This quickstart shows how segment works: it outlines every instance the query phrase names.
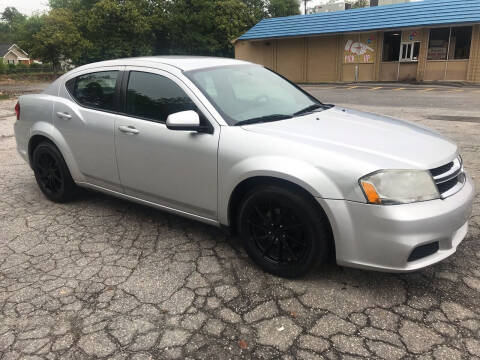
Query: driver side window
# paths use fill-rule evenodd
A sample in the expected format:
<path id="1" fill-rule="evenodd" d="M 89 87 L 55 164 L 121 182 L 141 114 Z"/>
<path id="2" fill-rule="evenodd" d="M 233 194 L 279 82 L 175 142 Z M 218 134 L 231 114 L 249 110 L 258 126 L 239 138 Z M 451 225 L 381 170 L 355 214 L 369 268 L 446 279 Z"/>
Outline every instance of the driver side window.
<path id="1" fill-rule="evenodd" d="M 189 110 L 198 111 L 194 103 L 186 93 L 176 84 L 171 80 L 163 76 L 151 73 L 135 71 L 131 71 L 129 77 L 127 89 L 126 106 L 126 113 L 130 115 L 148 120 L 160 122 L 166 122 L 168 115 L 178 112 Z"/>

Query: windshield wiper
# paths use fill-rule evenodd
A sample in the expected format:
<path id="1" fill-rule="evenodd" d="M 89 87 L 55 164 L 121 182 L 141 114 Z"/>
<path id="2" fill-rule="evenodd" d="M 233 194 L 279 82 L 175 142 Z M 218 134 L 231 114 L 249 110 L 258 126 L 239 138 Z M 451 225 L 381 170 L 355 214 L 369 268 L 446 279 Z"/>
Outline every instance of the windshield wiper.
<path id="1" fill-rule="evenodd" d="M 293 116 L 296 116 L 306 114 L 314 111 L 315 110 L 320 108 L 324 110 L 331 108 L 334 105 L 324 104 L 313 104 L 301 110 L 294 113 Z"/>
<path id="2" fill-rule="evenodd" d="M 236 123 L 235 122 L 235 126 L 239 126 L 251 124 L 260 123 L 270 122 L 288 119 L 292 118 L 292 115 L 280 114 L 271 114 L 273 115 L 268 115 L 249 119 L 243 120 Z"/>

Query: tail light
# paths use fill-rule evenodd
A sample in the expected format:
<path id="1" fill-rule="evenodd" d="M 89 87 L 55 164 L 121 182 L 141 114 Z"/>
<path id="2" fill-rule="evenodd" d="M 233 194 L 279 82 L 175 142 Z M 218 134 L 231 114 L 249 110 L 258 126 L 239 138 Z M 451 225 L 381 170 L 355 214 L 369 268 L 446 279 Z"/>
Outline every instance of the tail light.
<path id="1" fill-rule="evenodd" d="M 20 118 L 20 105 L 18 101 L 15 106 L 16 119 L 19 120 Z"/>

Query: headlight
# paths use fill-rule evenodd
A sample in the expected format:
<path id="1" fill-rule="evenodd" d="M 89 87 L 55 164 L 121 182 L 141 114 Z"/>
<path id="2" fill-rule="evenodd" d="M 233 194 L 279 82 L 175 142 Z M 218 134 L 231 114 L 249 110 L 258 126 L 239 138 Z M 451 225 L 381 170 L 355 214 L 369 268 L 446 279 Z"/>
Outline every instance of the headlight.
<path id="1" fill-rule="evenodd" d="M 374 204 L 402 204 L 437 199 L 441 197 L 429 171 L 420 170 L 382 170 L 362 177 L 359 181 L 365 196 L 368 202 Z"/>

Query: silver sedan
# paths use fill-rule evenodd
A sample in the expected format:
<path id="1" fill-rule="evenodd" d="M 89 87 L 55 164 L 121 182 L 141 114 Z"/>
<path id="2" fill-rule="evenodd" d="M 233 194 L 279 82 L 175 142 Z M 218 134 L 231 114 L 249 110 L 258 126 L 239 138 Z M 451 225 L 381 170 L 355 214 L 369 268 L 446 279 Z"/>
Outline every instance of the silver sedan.
<path id="1" fill-rule="evenodd" d="M 52 201 L 65 202 L 78 195 L 80 187 L 86 187 L 218 226 L 227 226 L 241 237 L 247 252 L 256 263 L 268 272 L 285 277 L 301 276 L 317 263 L 333 256 L 340 265 L 396 272 L 412 271 L 435 263 L 454 253 L 466 234 L 474 195 L 474 186 L 465 172 L 456 144 L 431 130 L 403 121 L 347 109 L 323 103 L 268 69 L 247 62 L 230 59 L 194 57 L 147 57 L 100 62 L 76 68 L 55 81 L 41 94 L 21 96 L 16 107 L 15 133 L 19 152 L 32 168 L 41 191 Z"/>

